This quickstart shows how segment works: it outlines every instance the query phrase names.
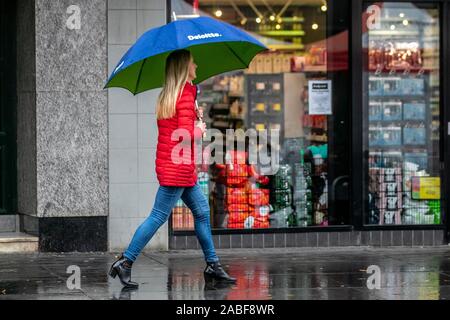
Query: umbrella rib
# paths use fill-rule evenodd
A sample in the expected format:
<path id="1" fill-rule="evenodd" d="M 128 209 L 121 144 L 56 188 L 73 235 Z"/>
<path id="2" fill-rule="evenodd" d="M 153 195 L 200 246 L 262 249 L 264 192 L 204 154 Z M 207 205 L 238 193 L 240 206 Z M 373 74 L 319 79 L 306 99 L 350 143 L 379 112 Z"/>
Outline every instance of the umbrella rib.
<path id="1" fill-rule="evenodd" d="M 239 55 L 237 55 L 233 48 L 230 46 L 229 46 L 227 42 L 224 42 L 225 44 L 228 48 L 233 54 L 236 58 L 244 64 L 244 66 L 248 67 L 248 65 L 243 61 Z"/>
<path id="2" fill-rule="evenodd" d="M 139 72 L 135 88 L 134 93 L 135 94 L 136 94 L 139 84 L 144 66 L 147 60 L 147 59 L 146 57 L 143 61 L 143 62 L 139 71 Z"/>

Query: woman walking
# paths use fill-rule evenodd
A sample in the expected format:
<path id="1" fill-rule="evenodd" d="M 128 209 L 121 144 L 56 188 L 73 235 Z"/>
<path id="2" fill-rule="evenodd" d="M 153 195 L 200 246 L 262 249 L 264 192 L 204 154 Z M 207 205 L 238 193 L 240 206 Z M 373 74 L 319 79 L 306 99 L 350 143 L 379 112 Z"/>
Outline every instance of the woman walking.
<path id="1" fill-rule="evenodd" d="M 216 254 L 212 238 L 210 224 L 210 209 L 208 201 L 202 192 L 198 183 L 194 158 L 194 139 L 201 138 L 206 129 L 205 123 L 201 122 L 196 126 L 197 114 L 195 108 L 196 86 L 191 83 L 196 77 L 196 65 L 190 52 L 186 50 L 176 50 L 169 55 L 166 62 L 165 76 L 165 84 L 159 96 L 156 110 L 158 129 L 158 140 L 156 158 L 156 173 L 160 186 L 157 192 L 154 206 L 150 215 L 140 226 L 136 231 L 132 240 L 127 249 L 111 267 L 109 274 L 114 278 L 118 276 L 123 286 L 138 288 L 138 283 L 131 281 L 131 268 L 138 256 L 160 227 L 167 221 L 176 202 L 181 198 L 192 212 L 194 217 L 196 234 L 203 251 L 206 262 L 205 277 L 234 283 L 236 280 L 228 275 L 222 267 Z M 185 133 L 189 133 L 189 139 L 172 139 L 178 135 L 173 133 L 178 129 L 181 137 Z M 185 144 L 179 157 L 173 149 L 181 143 Z"/>

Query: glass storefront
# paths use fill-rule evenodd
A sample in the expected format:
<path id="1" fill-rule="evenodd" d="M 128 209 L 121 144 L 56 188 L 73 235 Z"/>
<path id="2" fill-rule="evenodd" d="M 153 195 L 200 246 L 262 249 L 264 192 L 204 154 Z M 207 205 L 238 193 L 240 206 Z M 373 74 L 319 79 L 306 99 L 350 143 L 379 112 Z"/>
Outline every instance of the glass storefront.
<path id="1" fill-rule="evenodd" d="M 364 199 L 366 207 L 365 225 L 420 225 L 433 224 L 438 225 L 442 223 L 441 204 L 441 189 L 440 108 L 440 15 L 438 4 L 421 5 L 412 3 L 378 2 L 364 5 L 362 24 L 363 64 L 363 130 L 364 142 L 363 151 L 365 164 Z"/>
<path id="2" fill-rule="evenodd" d="M 350 1 L 340 1 L 338 6 L 323 0 L 298 0 L 292 1 L 268 0 L 264 1 L 222 0 L 171 0 L 172 20 L 201 15 L 213 17 L 247 31 L 267 46 L 270 51 L 257 55 L 247 69 L 219 75 L 199 84 L 198 104 L 205 109 L 207 126 L 224 134 L 230 129 L 257 132 L 268 132 L 268 136 L 254 140 L 246 139 L 244 150 L 229 148 L 228 140 L 218 147 L 219 141 L 215 141 L 214 158 L 223 158 L 225 162 L 199 166 L 199 182 L 210 201 L 213 229 L 259 229 L 346 225 L 350 224 L 349 182 L 350 170 L 351 130 L 350 126 L 351 100 L 348 47 L 349 43 Z M 180 199 L 173 211 L 172 230 L 193 230 L 194 226 L 192 215 Z M 279 169 L 275 171 L 270 170 L 261 162 L 253 163 L 249 161 L 249 152 L 251 148 L 267 150 L 269 156 L 275 152 L 278 156 Z M 280 137 L 274 140 L 273 135 Z"/>

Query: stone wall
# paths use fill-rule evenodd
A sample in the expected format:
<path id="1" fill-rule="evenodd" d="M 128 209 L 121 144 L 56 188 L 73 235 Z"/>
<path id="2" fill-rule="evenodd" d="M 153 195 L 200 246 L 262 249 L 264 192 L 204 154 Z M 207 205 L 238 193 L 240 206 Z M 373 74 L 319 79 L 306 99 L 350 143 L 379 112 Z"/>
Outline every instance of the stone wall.
<path id="1" fill-rule="evenodd" d="M 103 89 L 107 75 L 107 0 L 77 0 L 75 11 L 69 9 L 74 3 L 69 0 L 19 0 L 18 5 L 18 101 L 18 204 L 22 230 L 39 236 L 39 251 L 107 251 L 107 221 L 109 196 L 108 141 L 108 113 L 107 92 Z M 79 27 L 72 28 L 73 24 L 69 23 L 79 12 Z"/>

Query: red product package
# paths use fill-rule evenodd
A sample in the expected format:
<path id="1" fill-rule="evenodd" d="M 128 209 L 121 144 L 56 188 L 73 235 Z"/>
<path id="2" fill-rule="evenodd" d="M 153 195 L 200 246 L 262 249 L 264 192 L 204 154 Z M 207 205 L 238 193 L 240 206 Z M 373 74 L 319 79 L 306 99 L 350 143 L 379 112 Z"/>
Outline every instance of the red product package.
<path id="1" fill-rule="evenodd" d="M 238 164 L 234 165 L 227 165 L 226 168 L 226 184 L 229 186 L 243 186 L 248 180 L 248 170 L 247 165 L 243 164 Z"/>
<path id="2" fill-rule="evenodd" d="M 228 220 L 228 224 L 244 223 L 247 218 L 249 217 L 248 212 L 249 211 L 230 211 L 229 213 Z"/>
<path id="3" fill-rule="evenodd" d="M 249 194 L 249 204 L 253 206 L 265 206 L 269 204 L 269 189 L 250 189 Z"/>
<path id="4" fill-rule="evenodd" d="M 246 188 L 227 188 L 226 199 L 227 204 L 231 205 L 232 204 L 248 204 L 248 194 Z"/>
<path id="5" fill-rule="evenodd" d="M 251 215 L 258 219 L 259 219 L 262 221 L 268 220 L 269 219 L 270 207 L 268 206 L 251 206 L 249 211 Z"/>
<path id="6" fill-rule="evenodd" d="M 247 203 L 242 203 L 240 204 L 228 204 L 227 207 L 227 211 L 230 213 L 236 213 L 243 212 L 248 215 L 249 207 Z"/>

